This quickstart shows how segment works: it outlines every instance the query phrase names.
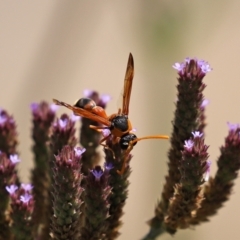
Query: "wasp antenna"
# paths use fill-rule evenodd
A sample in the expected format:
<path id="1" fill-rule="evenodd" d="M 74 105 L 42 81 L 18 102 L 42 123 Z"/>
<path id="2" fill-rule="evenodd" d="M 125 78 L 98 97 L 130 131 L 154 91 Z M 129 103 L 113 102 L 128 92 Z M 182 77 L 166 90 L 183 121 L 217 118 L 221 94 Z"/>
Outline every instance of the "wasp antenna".
<path id="1" fill-rule="evenodd" d="M 148 136 L 140 138 L 135 139 L 132 141 L 130 142 L 133 144 L 141 140 L 150 139 L 169 139 L 169 136 L 165 135 L 157 135 L 153 136 Z"/>

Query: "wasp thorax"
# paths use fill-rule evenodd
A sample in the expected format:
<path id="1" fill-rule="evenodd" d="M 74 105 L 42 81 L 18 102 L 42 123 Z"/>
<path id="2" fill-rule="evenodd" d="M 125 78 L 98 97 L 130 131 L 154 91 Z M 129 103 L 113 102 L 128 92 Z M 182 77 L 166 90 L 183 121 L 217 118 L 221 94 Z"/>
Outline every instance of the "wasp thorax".
<path id="1" fill-rule="evenodd" d="M 96 108 L 96 104 L 92 99 L 88 98 L 82 98 L 78 100 L 77 100 L 75 104 L 73 105 L 76 107 L 82 108 L 88 110 L 92 110 L 95 106 Z"/>
<path id="2" fill-rule="evenodd" d="M 136 135 L 131 133 L 130 133 L 128 134 L 127 134 L 121 137 L 120 141 L 119 143 L 122 150 L 124 150 L 128 149 L 129 145 L 133 140 L 137 139 Z M 137 142 L 137 141 L 133 143 L 132 146 L 135 146 Z"/>
<path id="3" fill-rule="evenodd" d="M 127 131 L 129 129 L 128 122 L 128 117 L 126 116 L 117 116 L 113 118 L 112 121 L 112 127 L 110 128 L 114 128 L 118 129 L 123 132 Z"/>

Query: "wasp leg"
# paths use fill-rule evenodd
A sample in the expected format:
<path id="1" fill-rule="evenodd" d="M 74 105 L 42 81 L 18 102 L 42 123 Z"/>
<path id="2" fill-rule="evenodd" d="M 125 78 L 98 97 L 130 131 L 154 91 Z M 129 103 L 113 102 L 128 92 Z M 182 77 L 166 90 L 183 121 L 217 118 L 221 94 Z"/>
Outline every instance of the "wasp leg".
<path id="1" fill-rule="evenodd" d="M 95 131 L 101 132 L 101 129 L 109 129 L 109 127 L 103 126 L 98 126 L 90 125 L 89 127 L 92 129 L 97 130 Z"/>
<path id="2" fill-rule="evenodd" d="M 123 172 L 124 174 L 126 168 L 126 164 L 129 160 L 128 161 L 128 157 L 130 153 L 133 148 L 133 144 L 130 144 L 128 148 L 124 154 L 124 158 L 121 170 L 119 171 L 118 169 L 117 172 L 119 175 L 123 175 Z"/>
<path id="3" fill-rule="evenodd" d="M 105 149 L 110 150 L 113 156 L 113 159 L 115 159 L 115 155 L 113 151 L 110 147 L 105 144 L 102 143 L 107 140 L 111 135 L 111 134 L 107 136 L 100 140 L 99 144 L 105 148 Z"/>

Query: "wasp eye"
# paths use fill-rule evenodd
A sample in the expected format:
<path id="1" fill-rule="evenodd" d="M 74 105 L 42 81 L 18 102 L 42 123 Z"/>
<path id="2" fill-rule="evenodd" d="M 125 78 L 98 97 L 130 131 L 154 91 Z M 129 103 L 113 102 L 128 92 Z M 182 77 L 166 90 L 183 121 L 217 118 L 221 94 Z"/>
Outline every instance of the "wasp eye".
<path id="1" fill-rule="evenodd" d="M 130 133 L 128 134 L 127 134 L 123 136 L 122 137 L 120 140 L 119 144 L 120 142 L 120 145 L 121 149 L 124 150 L 128 149 L 129 145 L 130 142 L 137 138 L 135 134 Z M 133 146 L 136 145 L 137 142 L 135 142 L 134 141 Z"/>
<path id="2" fill-rule="evenodd" d="M 127 149 L 129 145 L 129 141 L 120 141 L 120 146 L 122 150 L 126 150 Z"/>

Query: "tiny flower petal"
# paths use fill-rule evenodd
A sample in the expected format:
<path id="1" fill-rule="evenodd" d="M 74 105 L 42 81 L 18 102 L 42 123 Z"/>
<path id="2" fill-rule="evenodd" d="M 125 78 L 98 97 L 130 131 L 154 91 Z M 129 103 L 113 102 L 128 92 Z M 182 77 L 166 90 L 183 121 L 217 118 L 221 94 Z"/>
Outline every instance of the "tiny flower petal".
<path id="1" fill-rule="evenodd" d="M 184 146 L 186 148 L 190 150 L 193 146 L 194 144 L 195 143 L 191 140 L 185 140 L 184 143 L 185 143 Z"/>
<path id="2" fill-rule="evenodd" d="M 83 95 L 86 97 L 88 97 L 94 92 L 92 90 L 86 89 L 83 91 Z"/>
<path id="3" fill-rule="evenodd" d="M 201 138 L 203 135 L 203 133 L 198 132 L 200 131 L 194 131 L 196 132 L 192 132 L 193 137 L 196 138 Z"/>
<path id="4" fill-rule="evenodd" d="M 229 122 L 227 122 L 227 124 L 230 132 L 231 131 L 235 131 L 238 127 L 239 129 L 239 124 L 233 124 Z"/>
<path id="5" fill-rule="evenodd" d="M 30 200 L 31 198 L 32 200 L 32 196 L 30 194 L 26 193 L 25 194 L 20 196 L 20 200 L 24 203 L 28 203 Z"/>
<path id="6" fill-rule="evenodd" d="M 78 121 L 82 118 L 80 116 L 73 114 L 71 116 L 71 120 L 74 122 Z"/>
<path id="7" fill-rule="evenodd" d="M 183 71 L 182 70 L 184 66 L 184 65 L 179 63 L 175 63 L 172 67 L 177 70 L 179 71 Z"/>
<path id="8" fill-rule="evenodd" d="M 6 186 L 5 189 L 7 190 L 10 195 L 14 194 L 15 192 L 18 188 L 16 185 L 12 184 L 13 185 Z"/>
<path id="9" fill-rule="evenodd" d="M 101 101 L 105 104 L 108 103 L 111 99 L 111 97 L 109 95 L 105 94 L 101 95 L 101 99 L 100 97 Z"/>
<path id="10" fill-rule="evenodd" d="M 34 112 L 38 109 L 39 105 L 38 103 L 32 103 L 30 106 L 31 110 Z"/>
<path id="11" fill-rule="evenodd" d="M 79 157 L 87 150 L 84 148 L 81 149 L 80 147 L 76 147 L 74 148 L 75 154 L 78 158 Z"/>
<path id="12" fill-rule="evenodd" d="M 111 133 L 112 132 L 108 129 L 102 129 L 102 133 L 104 137 L 106 137 L 110 135 Z"/>
<path id="13" fill-rule="evenodd" d="M 65 128 L 68 122 L 68 119 L 64 119 L 63 121 L 63 119 L 59 119 L 58 123 L 59 123 L 60 126 L 63 130 Z"/>
<path id="14" fill-rule="evenodd" d="M 34 187 L 30 184 L 26 184 L 22 183 L 21 186 L 25 191 L 31 191 L 33 188 Z"/>
<path id="15" fill-rule="evenodd" d="M 7 117 L 3 115 L 0 115 L 0 125 L 2 125 L 7 121 Z"/>
<path id="16" fill-rule="evenodd" d="M 103 175 L 103 171 L 101 170 L 97 171 L 99 170 L 91 170 L 91 173 L 95 176 L 95 180 L 98 181 L 99 181 L 102 175 Z"/>
<path id="17" fill-rule="evenodd" d="M 209 100 L 208 99 L 204 99 L 201 104 L 201 107 L 204 108 L 208 105 L 209 105 Z"/>
<path id="18" fill-rule="evenodd" d="M 207 163 L 207 168 L 205 174 L 204 180 L 207 182 L 209 179 L 210 175 L 210 171 L 211 161 L 208 160 Z"/>
<path id="19" fill-rule="evenodd" d="M 211 71 L 212 69 L 208 63 L 209 62 L 207 62 L 203 60 L 198 60 L 197 62 L 199 67 L 201 68 L 202 72 L 206 73 Z"/>
<path id="20" fill-rule="evenodd" d="M 59 108 L 59 106 L 55 104 L 50 104 L 50 108 L 53 113 L 55 113 Z"/>
<path id="21" fill-rule="evenodd" d="M 173 65 L 173 69 L 174 68 L 179 71 L 177 72 L 182 72 L 183 70 L 192 60 L 195 61 L 195 62 L 201 70 L 203 74 L 204 73 L 205 74 L 211 71 L 212 69 L 208 63 L 209 62 L 207 62 L 203 60 L 199 60 L 195 58 L 188 58 L 190 57 L 186 58 L 185 59 L 183 63 L 176 63 Z"/>
<path id="22" fill-rule="evenodd" d="M 110 162 L 111 163 L 107 163 L 105 162 L 104 166 L 107 171 L 109 171 L 114 168 L 113 164 Z"/>
<path id="23" fill-rule="evenodd" d="M 17 154 L 12 154 L 14 155 L 10 155 L 10 159 L 13 164 L 15 164 L 21 161 L 18 156 Z"/>

